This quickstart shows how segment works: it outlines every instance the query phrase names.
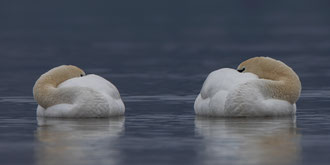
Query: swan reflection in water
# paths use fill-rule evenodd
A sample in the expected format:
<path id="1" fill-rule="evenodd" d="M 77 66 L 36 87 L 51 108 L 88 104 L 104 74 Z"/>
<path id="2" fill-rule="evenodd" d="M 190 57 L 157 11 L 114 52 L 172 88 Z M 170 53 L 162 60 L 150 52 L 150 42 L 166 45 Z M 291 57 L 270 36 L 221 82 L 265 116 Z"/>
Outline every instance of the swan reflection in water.
<path id="1" fill-rule="evenodd" d="M 115 117 L 117 118 L 103 119 L 66 119 L 44 118 L 37 118 L 39 127 L 37 129 L 36 137 L 38 140 L 38 145 L 36 151 L 37 164 L 41 165 L 64 164 L 115 164 L 119 161 L 120 155 L 119 151 L 115 146 L 118 139 L 124 129 L 124 117 Z"/>
<path id="2" fill-rule="evenodd" d="M 269 164 L 273 165 L 298 163 L 300 150 L 299 141 L 300 138 L 296 131 L 295 117 L 285 118 L 233 118 L 229 119 L 221 118 L 215 118 L 195 117 L 195 130 L 197 134 L 203 137 L 204 144 L 200 153 L 200 159 L 203 164 L 215 164 L 219 163 L 228 164 Z"/>

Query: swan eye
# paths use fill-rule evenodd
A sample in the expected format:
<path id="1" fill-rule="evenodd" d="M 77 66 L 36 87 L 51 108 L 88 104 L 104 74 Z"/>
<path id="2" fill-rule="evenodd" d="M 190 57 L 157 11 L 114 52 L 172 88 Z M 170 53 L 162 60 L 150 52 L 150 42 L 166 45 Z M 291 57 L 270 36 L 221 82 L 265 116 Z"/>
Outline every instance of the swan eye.
<path id="1" fill-rule="evenodd" d="M 236 71 L 240 72 L 244 72 L 245 71 L 245 67 L 241 68 L 243 69 L 239 69 Z"/>
<path id="2" fill-rule="evenodd" d="M 81 74 L 79 75 L 82 77 L 85 75 Z"/>

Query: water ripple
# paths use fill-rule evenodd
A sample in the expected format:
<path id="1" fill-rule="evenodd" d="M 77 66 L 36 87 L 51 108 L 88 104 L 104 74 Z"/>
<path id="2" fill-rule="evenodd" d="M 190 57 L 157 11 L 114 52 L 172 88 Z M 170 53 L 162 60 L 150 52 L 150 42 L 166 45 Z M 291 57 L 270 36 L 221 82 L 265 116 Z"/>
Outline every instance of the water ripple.
<path id="1" fill-rule="evenodd" d="M 188 102 L 194 102 L 196 95 L 187 95 L 183 96 L 173 95 L 167 94 L 169 95 L 156 95 L 152 96 L 148 95 L 130 96 L 122 96 L 122 99 L 126 102 L 143 102 L 162 101 L 169 101 Z M 5 97 L 0 97 L 0 103 L 35 103 L 34 98 L 30 96 L 3 96 Z"/>
<path id="2" fill-rule="evenodd" d="M 304 98 L 330 98 L 330 89 L 316 89 L 318 90 L 312 89 L 306 89 L 308 90 L 303 90 L 301 94 L 301 97 Z"/>
<path id="3" fill-rule="evenodd" d="M 183 96 L 171 95 L 162 95 L 148 96 L 144 96 L 140 95 L 142 96 L 124 96 L 122 97 L 125 102 L 144 102 L 161 101 L 170 101 L 187 102 L 194 102 L 196 95 L 187 95 Z"/>
<path id="4" fill-rule="evenodd" d="M 34 97 L 28 96 L 3 96 L 5 97 L 0 97 L 0 103 L 35 103 L 34 99 L 32 98 Z"/>

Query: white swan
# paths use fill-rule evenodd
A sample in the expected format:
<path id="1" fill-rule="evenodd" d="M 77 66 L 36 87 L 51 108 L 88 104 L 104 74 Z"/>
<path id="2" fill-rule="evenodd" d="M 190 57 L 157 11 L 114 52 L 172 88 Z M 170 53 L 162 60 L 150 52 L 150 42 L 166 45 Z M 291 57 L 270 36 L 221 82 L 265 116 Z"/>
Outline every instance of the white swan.
<path id="1" fill-rule="evenodd" d="M 85 72 L 76 66 L 68 65 L 62 65 L 54 68 L 42 75 L 40 77 L 36 82 L 33 88 L 33 95 L 38 104 L 37 112 L 37 116 L 52 117 L 104 117 L 123 115 L 125 111 L 125 107 L 122 101 L 119 93 L 116 87 L 108 81 L 101 77 L 93 74 L 85 75 Z"/>
<path id="2" fill-rule="evenodd" d="M 194 108 L 197 115 L 210 116 L 286 116 L 295 114 L 296 108 L 295 102 L 298 100 L 301 90 L 301 84 L 298 76 L 291 68 L 282 62 L 268 57 L 254 57 L 243 62 L 239 65 L 237 70 L 226 68 L 217 70 L 211 73 L 207 78 L 204 83 L 200 93 L 195 100 Z"/>

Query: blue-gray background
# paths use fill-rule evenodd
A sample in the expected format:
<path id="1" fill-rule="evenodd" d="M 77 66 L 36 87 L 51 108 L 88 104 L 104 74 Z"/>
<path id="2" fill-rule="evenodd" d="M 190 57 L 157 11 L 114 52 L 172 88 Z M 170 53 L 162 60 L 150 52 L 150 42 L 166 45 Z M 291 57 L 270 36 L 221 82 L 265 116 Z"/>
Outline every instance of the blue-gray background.
<path id="1" fill-rule="evenodd" d="M 298 164 L 327 164 L 330 160 L 328 156 L 330 149 L 330 64 L 330 1 L 310 1 L 306 0 L 280 1 L 265 1 L 259 0 L 243 1 L 197 1 L 193 0 L 177 1 L 136 1 L 132 0 L 114 1 L 89 1 L 85 0 L 57 1 L 2 0 L 0 4 L 0 156 L 1 164 L 45 164 L 50 157 L 61 157 L 57 160 L 62 163 L 71 158 L 57 154 L 68 150 L 62 149 L 50 152 L 45 146 L 56 146 L 68 139 L 48 142 L 38 135 L 46 133 L 37 124 L 35 113 L 36 105 L 32 97 L 32 88 L 37 78 L 49 69 L 62 64 L 71 64 L 79 66 L 87 72 L 101 75 L 115 84 L 119 90 L 126 106 L 126 118 L 119 123 L 119 133 L 110 137 L 117 137 L 114 142 L 105 141 L 93 142 L 89 145 L 75 144 L 70 152 L 84 153 L 73 159 L 84 161 L 87 164 L 98 162 L 102 164 L 116 159 L 116 164 L 216 164 L 222 162 L 229 164 L 241 163 L 236 161 L 241 159 L 254 164 L 254 160 L 262 156 L 253 157 L 245 156 L 250 152 L 236 153 L 226 152 L 237 147 L 244 151 L 243 142 L 238 140 L 227 148 L 222 146 L 211 148 L 215 145 L 224 143 L 221 136 L 226 133 L 212 134 L 213 129 L 220 129 L 223 122 L 231 123 L 231 121 L 207 121 L 205 125 L 195 118 L 193 110 L 193 102 L 209 72 L 224 67 L 235 67 L 242 61 L 253 56 L 269 56 L 283 61 L 293 68 L 301 78 L 303 89 L 298 105 L 297 117 L 291 129 L 294 129 L 294 154 L 287 157 L 298 157 Z M 55 130 L 47 130 L 46 134 L 58 135 L 70 125 L 76 125 L 71 134 L 81 131 L 80 124 L 74 121 Z M 246 121 L 249 130 L 262 125 L 266 121 Z M 89 152 L 102 151 L 92 158 L 88 157 Z M 112 157 L 101 153 L 112 151 L 118 153 Z M 245 132 L 237 135 L 244 138 L 250 134 Z M 224 130 L 230 130 L 233 126 L 229 124 Z M 84 164 L 73 160 L 72 164 Z M 231 138 L 236 135 L 229 134 L 227 140 Z M 218 124 L 218 127 L 204 126 Z M 71 146 L 72 142 L 62 146 Z M 85 139 L 87 143 L 94 140 Z M 285 141 L 280 145 L 287 145 Z"/>

